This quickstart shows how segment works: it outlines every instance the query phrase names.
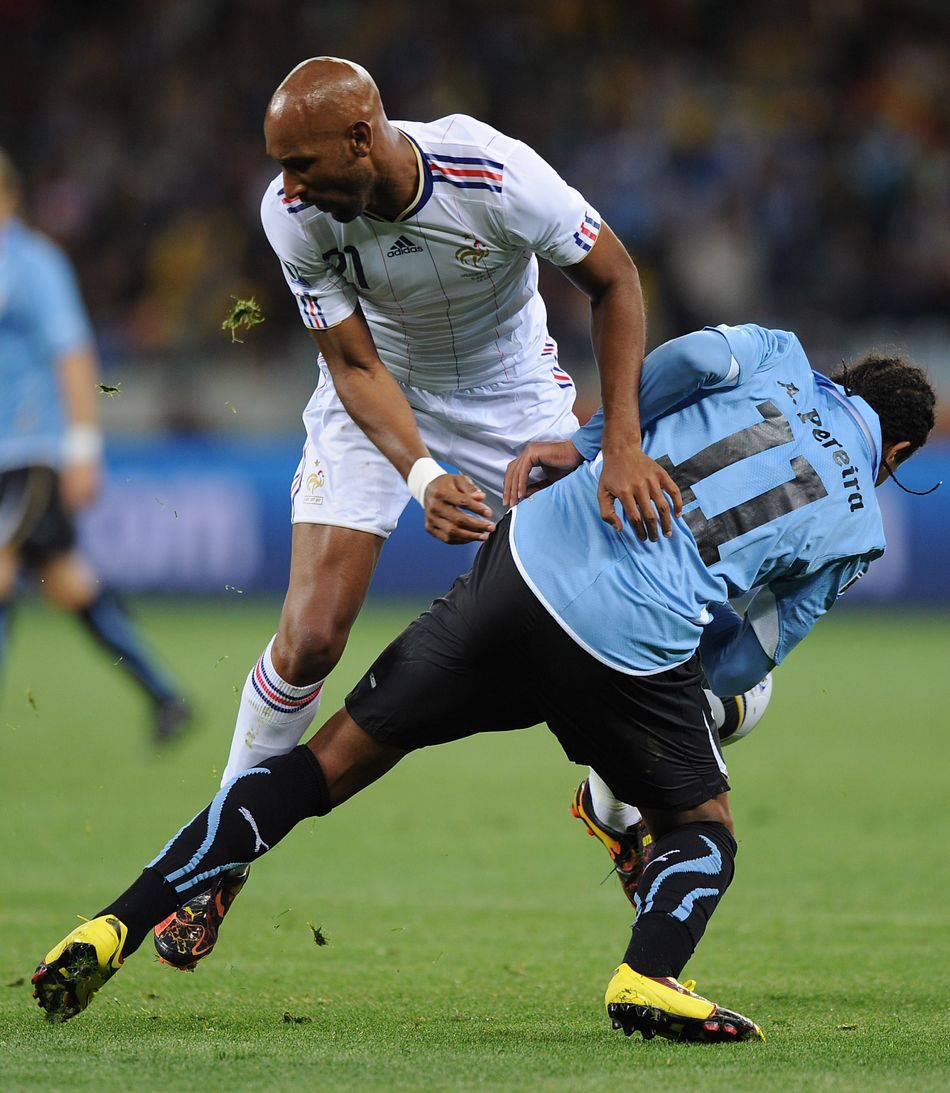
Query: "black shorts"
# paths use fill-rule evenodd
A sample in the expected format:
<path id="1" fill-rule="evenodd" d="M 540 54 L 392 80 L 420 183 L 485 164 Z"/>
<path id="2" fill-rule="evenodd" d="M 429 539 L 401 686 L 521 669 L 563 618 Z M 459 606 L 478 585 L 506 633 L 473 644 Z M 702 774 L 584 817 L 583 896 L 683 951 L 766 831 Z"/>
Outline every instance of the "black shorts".
<path id="1" fill-rule="evenodd" d="M 73 518 L 64 505 L 59 491 L 59 477 L 56 471 L 46 466 L 34 466 L 0 472 L 0 546 L 14 549 L 25 565 L 32 567 L 40 566 L 55 557 L 72 550 L 76 543 L 76 532 Z"/>
<path id="2" fill-rule="evenodd" d="M 356 723 L 375 739 L 408 751 L 463 738 L 481 732 L 514 730 L 546 722 L 571 760 L 593 767 L 620 799 L 640 806 L 681 811 L 693 808 L 729 788 L 696 654 L 684 665 L 653 675 L 631 676 L 599 662 L 566 634 L 524 582 L 512 558 L 508 537 L 510 520 L 507 516 L 477 555 L 472 571 L 458 579 L 446 597 L 439 599 L 390 644 L 346 698 L 346 708 Z"/>

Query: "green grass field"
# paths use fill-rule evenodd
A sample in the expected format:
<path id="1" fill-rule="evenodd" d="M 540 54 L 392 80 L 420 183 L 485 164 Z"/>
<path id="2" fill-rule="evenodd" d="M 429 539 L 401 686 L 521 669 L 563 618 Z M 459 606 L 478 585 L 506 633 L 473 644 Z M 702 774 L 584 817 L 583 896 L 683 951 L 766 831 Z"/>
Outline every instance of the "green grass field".
<path id="1" fill-rule="evenodd" d="M 324 820 L 306 822 L 260 864 L 225 926 L 219 950 L 192 976 L 161 967 L 144 946 L 83 1015 L 63 1026 L 48 1026 L 30 997 L 29 976 L 49 946 L 115 895 L 214 792 L 230 737 L 238 689 L 276 619 L 277 607 L 237 598 L 224 602 L 143 603 L 139 610 L 153 641 L 186 681 L 202 713 L 194 734 L 160 755 L 149 747 L 144 705 L 124 676 L 65 619 L 28 605 L 18 616 L 0 711 L 0 782 L 4 819 L 0 877 L 0 1090 L 610 1090 L 934 1090 L 950 1088 L 948 802 L 949 631 L 940 617 L 849 614 L 826 620 L 780 672 L 770 714 L 749 740 L 728 751 L 740 848 L 736 880 L 688 970 L 704 994 L 755 1017 L 769 1035 L 766 1045 L 683 1046 L 611 1032 L 602 1009 L 602 991 L 627 942 L 630 914 L 601 849 L 568 814 L 570 795 L 580 776 L 544 729 L 476 739 L 411 757 L 380 783 Z M 328 713 L 411 610 L 368 609 L 324 698 Z M 327 935 L 328 945 L 315 946 L 311 924 Z"/>

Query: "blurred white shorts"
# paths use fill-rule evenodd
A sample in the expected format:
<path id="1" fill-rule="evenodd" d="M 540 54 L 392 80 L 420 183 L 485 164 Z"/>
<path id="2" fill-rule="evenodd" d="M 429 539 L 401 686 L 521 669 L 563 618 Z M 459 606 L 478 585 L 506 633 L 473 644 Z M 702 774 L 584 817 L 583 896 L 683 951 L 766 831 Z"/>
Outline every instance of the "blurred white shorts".
<path id="1" fill-rule="evenodd" d="M 433 392 L 400 384 L 415 413 L 421 435 L 433 457 L 468 474 L 487 494 L 486 501 L 500 518 L 504 511 L 501 495 L 505 471 L 510 461 L 531 441 L 559 440 L 572 436 L 579 424 L 572 410 L 576 392 L 573 382 L 550 355 L 543 357 L 537 368 L 513 379 L 461 391 Z M 342 526 L 389 537 L 411 496 L 402 477 L 347 414 L 335 390 L 327 368 L 322 365 L 320 380 L 303 414 L 308 439 L 291 487 L 292 522 Z"/>

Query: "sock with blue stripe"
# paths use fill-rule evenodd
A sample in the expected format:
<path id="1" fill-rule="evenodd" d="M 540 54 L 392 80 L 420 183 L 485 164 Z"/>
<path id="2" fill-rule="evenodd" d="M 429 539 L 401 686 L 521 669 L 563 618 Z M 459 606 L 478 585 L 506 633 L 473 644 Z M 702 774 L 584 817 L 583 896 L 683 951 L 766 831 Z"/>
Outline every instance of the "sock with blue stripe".
<path id="1" fill-rule="evenodd" d="M 726 826 L 713 822 L 696 822 L 678 827 L 657 841 L 653 855 L 637 886 L 637 916 L 624 960 L 633 970 L 652 977 L 678 977 L 701 939 L 709 919 L 733 878 L 736 843 Z"/>
<path id="2" fill-rule="evenodd" d="M 112 903 L 98 913 L 116 915 L 129 929 L 125 955 L 137 950 L 154 925 L 164 919 L 193 894 L 210 884 L 220 873 L 255 861 L 284 837 L 300 821 L 311 816 L 321 816 L 330 811 L 329 794 L 321 766 L 308 747 L 301 745 L 286 755 L 276 757 L 239 774 L 217 793 L 210 805 L 182 828 L 143 872 L 136 882 Z"/>
<path id="3" fill-rule="evenodd" d="M 119 666 L 131 674 L 157 704 L 166 703 L 178 697 L 174 686 L 146 652 L 144 645 L 130 616 L 117 597 L 110 589 L 103 589 L 94 601 L 76 613 L 98 642 L 111 653 L 119 658 Z"/>
<path id="4" fill-rule="evenodd" d="M 312 723 L 319 708 L 323 680 L 302 686 L 290 685 L 276 672 L 271 655 L 276 635 L 269 643 L 248 676 L 243 689 L 228 760 L 222 779 L 223 786 L 240 772 L 277 755 L 286 754 L 296 745 Z"/>

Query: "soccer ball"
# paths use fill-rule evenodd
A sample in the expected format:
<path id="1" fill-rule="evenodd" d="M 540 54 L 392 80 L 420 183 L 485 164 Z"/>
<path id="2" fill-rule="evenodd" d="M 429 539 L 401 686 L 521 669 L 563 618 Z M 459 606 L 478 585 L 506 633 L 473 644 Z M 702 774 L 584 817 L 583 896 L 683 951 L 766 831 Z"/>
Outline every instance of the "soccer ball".
<path id="1" fill-rule="evenodd" d="M 716 719 L 719 730 L 720 741 L 723 746 L 730 744 L 748 735 L 760 721 L 770 703 L 772 692 L 772 673 L 769 673 L 764 679 L 742 695 L 720 699 L 723 709 L 722 725 L 718 715 Z"/>

